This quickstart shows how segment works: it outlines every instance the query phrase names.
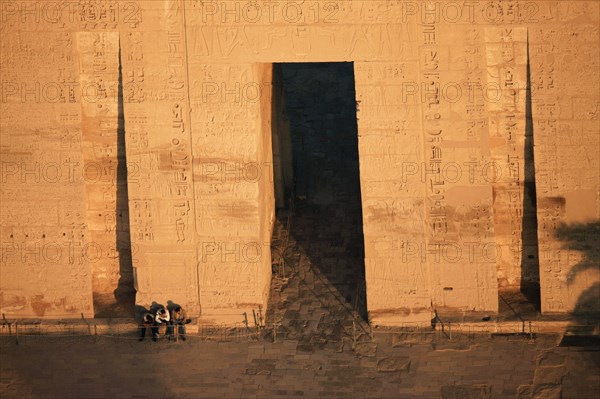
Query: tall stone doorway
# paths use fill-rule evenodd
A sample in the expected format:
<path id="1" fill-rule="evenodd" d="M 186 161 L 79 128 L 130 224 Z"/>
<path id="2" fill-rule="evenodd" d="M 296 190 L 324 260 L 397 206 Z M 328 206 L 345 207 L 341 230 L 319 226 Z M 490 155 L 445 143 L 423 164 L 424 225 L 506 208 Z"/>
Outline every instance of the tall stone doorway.
<path id="1" fill-rule="evenodd" d="M 276 277 L 273 281 L 269 307 L 270 319 L 276 322 L 280 320 L 293 333 L 300 323 L 307 323 L 302 335 L 310 331 L 326 336 L 351 330 L 353 322 L 367 320 L 364 251 L 354 73 L 353 62 L 335 63 L 285 63 L 273 65 L 272 109 L 274 182 L 277 207 L 272 249 L 273 261 Z"/>

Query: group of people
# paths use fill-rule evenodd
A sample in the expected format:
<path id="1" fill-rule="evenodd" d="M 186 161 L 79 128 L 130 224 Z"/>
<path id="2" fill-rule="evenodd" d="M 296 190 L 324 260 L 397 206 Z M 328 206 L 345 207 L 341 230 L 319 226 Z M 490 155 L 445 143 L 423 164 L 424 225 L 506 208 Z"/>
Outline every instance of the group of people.
<path id="1" fill-rule="evenodd" d="M 186 330 L 185 325 L 191 322 L 182 306 L 177 305 L 168 311 L 164 306 L 159 306 L 152 312 L 150 311 L 143 314 L 141 326 L 140 325 L 141 335 L 138 341 L 143 341 L 145 337 L 147 328 L 151 329 L 152 336 L 152 340 L 156 342 L 159 337 L 159 328 L 164 325 L 166 326 L 165 336 L 170 340 L 174 337 L 175 328 L 177 325 L 179 337 L 183 340 L 186 341 Z"/>

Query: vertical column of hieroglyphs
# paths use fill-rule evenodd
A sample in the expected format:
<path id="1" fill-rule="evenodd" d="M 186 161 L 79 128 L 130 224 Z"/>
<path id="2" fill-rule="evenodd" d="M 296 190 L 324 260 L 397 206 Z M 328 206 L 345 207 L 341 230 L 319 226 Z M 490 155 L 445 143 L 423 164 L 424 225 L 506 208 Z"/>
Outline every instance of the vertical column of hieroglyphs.
<path id="1" fill-rule="evenodd" d="M 440 148 L 446 157 L 442 162 L 442 176 L 446 193 L 447 206 L 450 237 L 448 243 L 434 256 L 446 262 L 447 267 L 443 272 L 443 277 L 436 289 L 436 298 L 442 298 L 443 305 L 451 308 L 458 307 L 463 309 L 496 310 L 498 306 L 496 268 L 497 258 L 493 220 L 493 194 L 487 174 L 490 158 L 489 129 L 487 117 L 488 103 L 486 89 L 485 49 L 483 45 L 483 30 L 479 27 L 457 24 L 447 12 L 444 17 L 446 23 L 438 38 L 448 50 L 448 59 L 440 64 L 447 67 L 440 90 L 443 111 L 441 115 L 444 134 Z M 468 21 L 477 19 L 464 8 L 460 16 Z M 461 292 L 466 285 L 468 292 Z M 454 288 L 462 286 L 457 293 Z M 465 43 L 456 47 L 455 43 Z M 430 256 L 430 261 L 438 262 Z"/>
<path id="2" fill-rule="evenodd" d="M 554 4 L 539 2 L 540 16 L 546 19 L 543 24 L 529 29 L 529 56 L 531 72 L 531 89 L 537 198 L 538 232 L 540 259 L 541 304 L 543 312 L 566 312 L 598 309 L 597 287 L 599 283 L 598 268 L 598 226 L 600 215 L 598 171 L 600 167 L 598 125 L 599 121 L 598 96 L 600 86 L 598 58 L 599 5 L 595 2 L 569 2 Z"/>
<path id="3" fill-rule="evenodd" d="M 142 303 L 150 299 L 141 295 L 140 288 L 147 290 L 148 288 L 145 282 L 140 285 L 137 274 L 137 270 L 143 263 L 143 258 L 140 259 L 141 249 L 152 245 L 154 238 L 154 231 L 151 218 L 152 211 L 144 191 L 151 187 L 151 166 L 149 150 L 149 138 L 150 132 L 148 114 L 144 107 L 146 98 L 145 91 L 145 50 L 143 46 L 141 27 L 137 29 L 122 33 L 120 39 L 122 78 L 124 110 L 125 142 L 127 165 L 127 177 L 129 208 L 130 236 L 132 249 L 132 262 L 135 288 L 137 292 L 136 303 Z"/>
<path id="4" fill-rule="evenodd" d="M 71 14 L 63 14 L 61 20 L 46 18 L 41 13 L 39 1 L 2 3 L 1 42 L 1 62 L 0 175 L 0 311 L 8 317 L 67 317 L 93 316 L 91 277 L 87 253 L 89 242 L 86 220 L 84 177 L 80 127 L 81 115 L 80 101 L 81 91 L 78 79 L 76 40 L 70 18 Z"/>
<path id="5" fill-rule="evenodd" d="M 464 63 L 455 63 L 450 60 L 465 58 L 465 51 L 481 51 L 481 47 L 474 45 L 471 37 L 481 35 L 478 31 L 444 18 L 439 4 L 426 2 L 422 16 L 419 53 L 420 63 L 421 99 L 425 161 L 420 173 L 426 185 L 425 204 L 427 244 L 425 250 L 433 281 L 433 300 L 436 307 L 470 310 L 497 310 L 497 289 L 495 261 L 487 256 L 489 244 L 493 244 L 492 195 L 491 184 L 472 178 L 465 166 L 469 158 L 475 158 L 483 164 L 489 156 L 486 128 L 480 130 L 481 135 L 475 139 L 468 137 L 473 119 L 481 115 L 484 109 L 474 109 L 475 96 L 468 95 L 468 89 L 481 84 L 477 75 L 465 76 L 469 71 Z M 466 43 L 469 47 L 456 46 L 456 43 Z"/>
<path id="6" fill-rule="evenodd" d="M 420 178 L 414 173 L 422 162 L 422 153 L 419 149 L 421 130 L 419 107 L 414 97 L 400 98 L 403 85 L 418 81 L 418 66 L 416 61 L 399 62 L 355 62 L 355 69 L 362 201 L 363 207 L 363 226 L 365 245 L 365 266 L 369 315 L 372 322 L 382 324 L 429 318 L 430 295 L 428 269 L 419 252 L 424 246 L 424 212 L 422 198 L 425 189 Z"/>
<path id="7" fill-rule="evenodd" d="M 444 135 L 441 127 L 442 101 L 440 91 L 440 59 L 443 63 L 441 69 L 445 70 L 448 54 L 438 45 L 439 21 L 436 15 L 435 4 L 425 3 L 419 13 L 418 38 L 418 63 L 419 101 L 420 111 L 418 115 L 421 119 L 422 127 L 420 134 L 420 143 L 424 143 L 423 150 L 423 158 L 418 169 L 418 177 L 424 183 L 423 206 L 424 241 L 420 248 L 422 258 L 430 269 L 432 286 L 430 301 L 437 306 L 443 306 L 444 302 L 436 289 L 443 284 L 444 275 L 440 257 L 436 256 L 436 250 L 440 252 L 448 241 L 447 228 L 448 227 L 445 200 L 445 189 L 444 182 L 441 176 L 442 164 L 442 146 Z M 428 258 L 429 252 L 433 254 L 433 258 Z"/>
<path id="8" fill-rule="evenodd" d="M 484 33 L 481 28 L 472 26 L 464 28 L 461 40 L 466 44 L 455 51 L 450 47 L 451 59 L 456 62 L 450 62 L 449 67 L 454 71 L 444 92 L 444 102 L 450 104 L 454 113 L 460 115 L 453 123 L 457 127 L 455 136 L 458 141 L 453 144 L 454 160 L 450 160 L 444 167 L 444 176 L 451 183 L 456 183 L 457 177 L 466 188 L 464 194 L 466 199 L 465 206 L 470 200 L 481 201 L 477 206 L 471 206 L 471 212 L 464 214 L 461 228 L 469 232 L 456 248 L 460 248 L 458 262 L 476 268 L 475 274 L 484 273 L 487 279 L 476 279 L 465 283 L 478 289 L 479 301 L 474 301 L 480 309 L 485 309 L 481 302 L 493 303 L 486 308 L 494 310 L 497 304 L 496 262 L 500 258 L 496 251 L 495 231 L 493 227 L 490 192 L 488 170 L 490 163 L 489 127 L 487 114 L 489 102 L 487 95 L 485 49 L 483 43 Z M 453 294 L 453 290 L 445 284 L 438 287 L 437 292 L 445 299 Z M 460 92 L 458 102 L 453 98 Z M 454 173 L 453 168 L 459 171 L 458 175 Z M 453 255 L 446 254 L 451 260 Z M 449 132 L 451 137 L 454 129 Z"/>
<path id="9" fill-rule="evenodd" d="M 85 55 L 85 61 L 79 66 L 87 68 L 82 79 L 82 105 L 83 109 L 85 172 L 89 224 L 93 234 L 89 257 L 93 267 L 94 309 L 96 317 L 117 317 L 132 314 L 135 295 L 133 284 L 132 254 L 129 225 L 129 207 L 128 203 L 122 80 L 122 69 L 120 64 L 121 40 L 124 34 L 137 28 L 141 20 L 140 4 L 136 1 L 93 0 L 76 3 L 65 2 L 60 5 L 63 13 L 72 8 L 76 11 L 75 26 L 86 43 L 79 48 Z M 54 9 L 57 3 L 49 2 L 41 7 L 46 10 Z M 92 33 L 97 34 L 92 38 L 88 37 Z"/>
<path id="10" fill-rule="evenodd" d="M 114 302 L 113 290 L 117 287 L 120 274 L 118 249 L 116 249 L 117 237 L 117 187 L 118 153 L 118 120 L 119 36 L 118 32 L 77 32 L 76 38 L 79 61 L 79 84 L 84 89 L 81 104 L 82 113 L 81 122 L 88 227 L 90 244 L 87 255 L 90 259 L 95 310 L 97 315 Z"/>
<path id="11" fill-rule="evenodd" d="M 192 313 L 198 313 L 197 274 L 195 247 L 194 211 L 190 131 L 183 2 L 178 0 L 140 2 L 142 18 L 139 32 L 130 32 L 124 35 L 122 50 L 126 140 L 128 167 L 129 199 L 132 247 L 136 249 L 134 260 L 137 293 L 136 302 L 147 307 L 154 301 L 165 304 L 169 300 L 184 306 Z"/>
<path id="12" fill-rule="evenodd" d="M 525 168 L 524 154 L 526 119 L 525 108 L 526 92 L 527 32 L 526 28 L 508 26 L 485 28 L 486 58 L 487 68 L 486 97 L 488 101 L 488 111 L 490 134 L 491 162 L 486 174 L 487 178 L 494 183 L 494 227 L 496 243 L 500 256 L 497 260 L 498 276 L 500 286 L 520 287 L 522 261 L 523 207 Z"/>
<path id="13" fill-rule="evenodd" d="M 417 25 L 414 19 L 402 19 L 401 9 L 396 7 L 381 9 L 381 5 L 363 1 L 360 13 L 384 24 L 377 25 L 357 24 L 351 28 L 348 36 L 354 38 L 349 44 L 349 59 L 375 60 L 384 58 L 390 61 L 355 62 L 355 72 L 364 239 L 368 310 L 370 320 L 376 324 L 395 324 L 407 321 L 426 321 L 431 319 L 430 306 L 430 279 L 426 264 L 419 252 L 424 246 L 424 212 L 422 199 L 425 189 L 417 171 L 423 160 L 423 153 L 420 148 L 422 128 L 420 117 L 419 96 L 415 95 L 419 74 L 417 47 Z M 369 46 L 365 31 L 377 38 L 369 50 L 361 46 Z M 382 39 L 392 35 L 393 46 L 387 46 Z M 403 23 L 402 29 L 395 26 L 394 22 Z"/>

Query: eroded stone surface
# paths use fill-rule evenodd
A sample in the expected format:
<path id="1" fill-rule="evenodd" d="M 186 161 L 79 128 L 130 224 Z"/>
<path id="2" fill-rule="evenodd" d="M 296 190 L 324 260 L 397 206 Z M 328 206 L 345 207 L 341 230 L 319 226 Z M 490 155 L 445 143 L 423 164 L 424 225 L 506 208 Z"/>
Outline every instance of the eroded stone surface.
<path id="1" fill-rule="evenodd" d="M 441 395 L 442 399 L 490 399 L 491 397 L 491 387 L 487 385 L 475 385 L 471 386 L 465 385 L 453 385 L 449 386 L 443 386 L 441 389 Z"/>
<path id="2" fill-rule="evenodd" d="M 373 357 L 357 356 L 354 351 L 339 351 L 334 347 L 316 348 L 311 353 L 304 350 L 299 339 L 257 340 L 250 336 L 228 337 L 228 342 L 207 341 L 204 335 L 189 334 L 187 341 L 176 343 L 164 340 L 139 342 L 130 329 L 119 335 L 91 337 L 82 336 L 60 337 L 48 335 L 21 336 L 16 346 L 14 336 L 1 336 L 0 393 L 3 397 L 72 397 L 91 390 L 101 396 L 157 396 L 179 397 L 254 396 L 264 398 L 299 396 L 309 397 L 336 396 L 352 397 L 367 396 L 386 398 L 439 398 L 442 393 L 458 398 L 485 397 L 491 391 L 492 397 L 530 399 L 535 376 L 545 371 L 536 361 L 542 354 L 550 352 L 557 357 L 564 356 L 568 372 L 563 375 L 550 373 L 537 388 L 536 392 L 545 394 L 561 389 L 564 398 L 592 399 L 598 396 L 599 384 L 597 348 L 579 349 L 560 347 L 538 349 L 529 339 L 491 340 L 483 336 L 462 335 L 473 344 L 471 350 L 442 352 L 432 349 L 431 344 L 416 344 L 410 347 L 395 347 L 378 339 L 377 352 Z M 381 372 L 377 367 L 388 359 L 410 359 L 410 370 L 406 372 Z M 451 341 L 441 334 L 434 337 L 437 343 L 450 342 L 462 338 L 455 335 Z M 164 369 L 169 369 L 173 378 L 164 378 Z"/>
<path id="3" fill-rule="evenodd" d="M 403 371 L 408 372 L 410 369 L 410 358 L 397 357 L 395 358 L 383 358 L 377 363 L 377 367 L 378 371 L 385 372 L 394 372 L 399 371 L 397 372 Z"/>

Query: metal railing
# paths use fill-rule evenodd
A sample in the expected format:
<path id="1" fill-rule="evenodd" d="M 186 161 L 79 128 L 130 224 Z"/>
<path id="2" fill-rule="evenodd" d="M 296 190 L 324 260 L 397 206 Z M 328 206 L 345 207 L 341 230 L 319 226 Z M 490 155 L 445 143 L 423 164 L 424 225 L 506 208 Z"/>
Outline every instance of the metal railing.
<path id="1" fill-rule="evenodd" d="M 369 329 L 369 334 L 364 333 L 363 327 L 353 323 L 350 335 L 345 332 L 338 337 L 323 335 L 326 330 L 332 330 L 338 323 L 327 323 L 322 325 L 321 331 L 306 331 L 300 326 L 289 325 L 285 326 L 280 323 L 268 323 L 252 326 L 242 322 L 233 324 L 200 323 L 186 325 L 186 338 L 191 341 L 212 342 L 279 342 L 287 340 L 299 340 L 304 336 L 313 334 L 327 338 L 328 343 L 343 343 L 344 339 L 352 341 L 352 347 L 359 343 L 370 342 L 380 343 L 385 342 L 391 343 L 426 344 L 436 342 L 449 342 L 472 341 L 490 338 L 512 340 L 527 340 L 533 343 L 538 335 L 549 334 L 568 334 L 568 331 L 558 332 L 542 331 L 536 322 L 526 323 L 527 330 L 523 332 L 521 324 L 498 326 L 491 326 L 486 330 L 480 325 L 446 322 L 433 327 L 428 323 L 419 324 L 409 323 L 386 329 Z M 110 339 L 121 341 L 134 341 L 140 338 L 142 326 L 131 323 L 108 324 L 91 320 L 77 324 L 62 322 L 54 324 L 31 323 L 24 320 L 9 321 L 3 318 L 0 328 L 0 342 L 13 342 L 17 344 L 35 339 L 81 339 L 87 336 L 95 340 Z M 570 324 L 568 330 L 575 331 L 590 329 L 589 325 L 576 326 Z M 173 341 L 180 341 L 178 325 L 174 325 Z M 165 340 L 165 326 L 159 326 L 160 339 Z M 151 327 L 147 327 L 146 339 L 150 340 L 152 336 Z"/>
<path id="2" fill-rule="evenodd" d="M 120 340 L 138 340 L 141 336 L 141 329 L 146 328 L 146 338 L 152 337 L 152 327 L 145 327 L 132 324 L 116 324 L 110 325 L 93 323 L 85 324 L 53 324 L 29 323 L 16 321 L 9 323 L 2 323 L 0 327 L 0 339 L 4 341 L 14 340 L 17 344 L 25 340 L 36 339 L 92 337 L 96 339 L 105 338 Z M 192 326 L 187 324 L 186 338 L 194 340 L 223 342 L 240 341 L 258 341 L 274 335 L 261 333 L 270 327 L 266 326 L 262 329 L 248 328 L 239 323 L 231 325 L 209 323 Z M 179 341 L 179 330 L 178 325 L 173 325 L 173 340 Z M 166 337 L 166 326 L 153 326 L 158 329 L 161 338 Z"/>

